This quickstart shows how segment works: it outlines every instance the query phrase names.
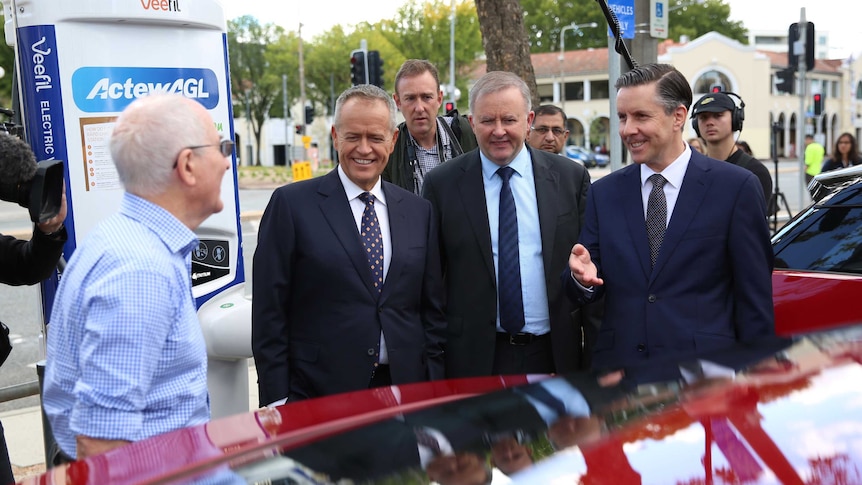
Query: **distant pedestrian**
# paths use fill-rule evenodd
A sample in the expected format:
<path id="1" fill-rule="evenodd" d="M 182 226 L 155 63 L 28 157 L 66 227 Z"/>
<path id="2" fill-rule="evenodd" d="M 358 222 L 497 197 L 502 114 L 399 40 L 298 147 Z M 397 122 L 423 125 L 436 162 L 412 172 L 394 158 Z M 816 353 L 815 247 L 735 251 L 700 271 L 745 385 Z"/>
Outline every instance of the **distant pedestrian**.
<path id="1" fill-rule="evenodd" d="M 806 185 L 810 183 L 812 179 L 822 171 L 822 166 L 825 155 L 825 151 L 824 146 L 814 140 L 814 136 L 806 133 L 805 138 L 805 145 L 804 160 L 806 167 L 805 178 L 806 176 Z"/>
<path id="2" fill-rule="evenodd" d="M 542 105 L 534 111 L 535 115 L 527 138 L 527 142 L 531 147 L 557 154 L 562 154 L 564 146 L 568 138 L 569 132 L 566 126 L 567 121 L 567 117 L 564 111 L 559 107 L 552 105 Z"/>
<path id="3" fill-rule="evenodd" d="M 856 139 L 852 134 L 844 132 L 840 135 L 835 144 L 831 157 L 825 161 L 822 168 L 822 172 L 826 172 L 834 170 L 862 164 L 862 158 L 859 153 Z"/>

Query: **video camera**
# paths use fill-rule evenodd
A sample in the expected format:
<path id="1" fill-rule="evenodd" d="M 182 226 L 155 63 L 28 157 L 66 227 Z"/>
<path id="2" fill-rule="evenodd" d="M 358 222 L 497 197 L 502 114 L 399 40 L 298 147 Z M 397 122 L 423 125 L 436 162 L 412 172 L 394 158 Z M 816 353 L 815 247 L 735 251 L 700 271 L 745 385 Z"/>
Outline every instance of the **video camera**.
<path id="1" fill-rule="evenodd" d="M 16 203 L 28 209 L 31 221 L 35 223 L 45 222 L 58 214 L 61 207 L 64 175 L 63 160 L 45 160 L 37 163 L 32 148 L 20 137 L 24 134 L 22 127 L 9 122 L 3 122 L 0 126 L 0 200 Z M 5 108 L 0 108 L 0 113 L 11 117 L 15 113 Z"/>

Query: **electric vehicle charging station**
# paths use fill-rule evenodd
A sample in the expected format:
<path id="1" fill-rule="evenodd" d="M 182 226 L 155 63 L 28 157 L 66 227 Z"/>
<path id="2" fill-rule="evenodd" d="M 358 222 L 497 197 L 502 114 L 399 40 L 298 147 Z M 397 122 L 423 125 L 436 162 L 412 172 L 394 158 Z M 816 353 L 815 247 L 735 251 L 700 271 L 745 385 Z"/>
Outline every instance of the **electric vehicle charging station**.
<path id="1" fill-rule="evenodd" d="M 160 91 L 180 93 L 206 106 L 223 138 L 235 139 L 229 76 L 226 23 L 222 6 L 217 0 L 139 0 L 119 2 L 112 0 L 3 0 L 7 44 L 15 46 L 21 121 L 29 143 L 39 161 L 49 159 L 64 160 L 68 213 L 65 221 L 69 238 L 63 253 L 67 261 L 92 228 L 119 208 L 123 190 L 110 156 L 109 141 L 113 125 L 120 112 L 136 98 Z M 251 302 L 246 296 L 235 153 L 229 171 L 223 178 L 221 190 L 224 209 L 203 222 L 195 231 L 201 243 L 192 254 L 191 285 L 208 351 L 208 385 L 213 418 L 249 411 L 247 359 L 251 357 Z M 42 284 L 43 313 L 48 321 L 58 280 L 57 276 Z"/>

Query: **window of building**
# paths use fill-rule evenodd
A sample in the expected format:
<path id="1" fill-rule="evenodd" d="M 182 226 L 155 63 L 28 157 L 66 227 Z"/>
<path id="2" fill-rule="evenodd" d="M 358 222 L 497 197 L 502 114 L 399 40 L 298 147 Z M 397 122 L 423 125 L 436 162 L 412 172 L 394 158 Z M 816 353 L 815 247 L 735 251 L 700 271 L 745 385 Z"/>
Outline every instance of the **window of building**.
<path id="1" fill-rule="evenodd" d="M 608 80 L 593 80 L 590 82 L 591 90 L 591 100 L 602 99 L 610 99 L 609 82 Z"/>
<path id="2" fill-rule="evenodd" d="M 862 82 L 861 80 L 858 84 L 857 82 L 856 91 L 856 96 L 855 96 L 857 100 L 862 100 Z"/>
<path id="3" fill-rule="evenodd" d="M 554 101 L 554 83 L 546 84 L 538 84 L 537 88 L 539 99 L 542 104 L 546 103 L 550 103 Z"/>
<path id="4" fill-rule="evenodd" d="M 734 91 L 729 78 L 724 74 L 718 71 L 713 70 L 704 73 L 698 78 L 694 84 L 694 92 L 695 96 L 705 94 L 711 92 L 713 86 L 719 86 L 722 91 Z"/>
<path id="5" fill-rule="evenodd" d="M 564 84 L 565 88 L 564 87 L 565 100 L 571 101 L 574 100 L 584 100 L 584 81 L 578 81 L 576 82 L 567 82 Z"/>

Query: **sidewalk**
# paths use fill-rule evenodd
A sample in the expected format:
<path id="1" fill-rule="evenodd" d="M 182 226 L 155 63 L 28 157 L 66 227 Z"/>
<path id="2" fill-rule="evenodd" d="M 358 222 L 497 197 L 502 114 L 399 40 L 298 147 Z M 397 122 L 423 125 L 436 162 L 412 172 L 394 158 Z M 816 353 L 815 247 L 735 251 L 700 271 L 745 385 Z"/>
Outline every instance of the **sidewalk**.
<path id="1" fill-rule="evenodd" d="M 19 481 L 25 478 L 42 474 L 45 470 L 45 460 L 41 408 L 36 406 L 0 413 L 0 417 L 4 430 L 15 479 Z M 251 360 L 249 360 L 249 404 L 250 410 L 257 409 L 258 400 L 257 379 L 256 370 Z"/>

